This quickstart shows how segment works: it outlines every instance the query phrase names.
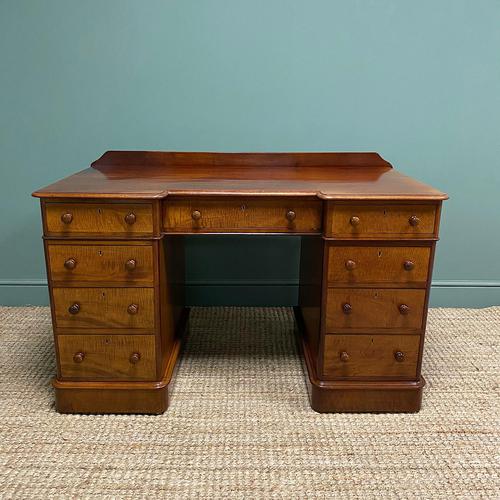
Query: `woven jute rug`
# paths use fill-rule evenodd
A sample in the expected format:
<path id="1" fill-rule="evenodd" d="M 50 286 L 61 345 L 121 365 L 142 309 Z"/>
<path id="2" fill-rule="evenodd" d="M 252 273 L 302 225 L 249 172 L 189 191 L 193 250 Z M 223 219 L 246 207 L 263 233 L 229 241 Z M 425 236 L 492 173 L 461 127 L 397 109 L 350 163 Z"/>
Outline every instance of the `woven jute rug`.
<path id="1" fill-rule="evenodd" d="M 6 308 L 0 309 L 0 498 L 250 498 L 499 498 L 499 414 L 498 383 L 500 323 L 500 307 L 478 310 L 456 309 L 433 309 L 430 313 L 423 373 L 428 378 L 421 412 L 417 414 L 317 414 L 309 408 L 303 366 L 295 345 L 293 311 L 285 308 L 196 308 L 192 310 L 189 339 L 174 381 L 170 408 L 162 416 L 100 416 L 58 415 L 54 410 L 50 380 L 55 371 L 49 308 Z"/>

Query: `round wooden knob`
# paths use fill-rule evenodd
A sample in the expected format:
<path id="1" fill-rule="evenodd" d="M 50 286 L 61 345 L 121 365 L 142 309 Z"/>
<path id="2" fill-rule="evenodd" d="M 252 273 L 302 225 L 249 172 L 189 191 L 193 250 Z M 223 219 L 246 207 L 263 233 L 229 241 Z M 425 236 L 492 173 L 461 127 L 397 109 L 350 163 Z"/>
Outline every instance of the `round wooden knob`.
<path id="1" fill-rule="evenodd" d="M 417 216 L 413 215 L 409 218 L 409 224 L 414 227 L 418 226 L 420 222 L 420 220 Z"/>
<path id="2" fill-rule="evenodd" d="M 346 362 L 349 361 L 350 356 L 349 355 L 346 351 L 342 351 L 340 354 L 340 359 L 342 362 Z"/>
<path id="3" fill-rule="evenodd" d="M 343 313 L 346 314 L 350 314 L 352 312 L 352 308 L 351 304 L 347 303 L 344 303 L 342 306 Z"/>
<path id="4" fill-rule="evenodd" d="M 408 260 L 404 262 L 403 266 L 406 271 L 410 271 L 414 269 L 415 265 L 413 261 Z"/>
<path id="5" fill-rule="evenodd" d="M 137 264 L 136 260 L 134 259 L 130 259 L 126 261 L 125 265 L 126 269 L 130 271 L 135 269 Z"/>
<path id="6" fill-rule="evenodd" d="M 295 211 L 291 210 L 289 210 L 288 212 L 287 210 L 286 216 L 287 220 L 291 222 L 295 220 L 296 216 L 296 215 Z"/>
<path id="7" fill-rule="evenodd" d="M 356 267 L 356 262 L 352 260 L 347 260 L 345 263 L 345 265 L 346 269 L 350 271 L 355 269 Z"/>
<path id="8" fill-rule="evenodd" d="M 132 315 L 133 315 L 137 314 L 139 307 L 137 304 L 130 304 L 127 308 L 127 312 Z"/>
<path id="9" fill-rule="evenodd" d="M 136 364 L 140 361 L 141 357 L 140 353 L 136 352 L 135 352 L 131 354 L 129 360 L 131 364 Z"/>
<path id="10" fill-rule="evenodd" d="M 192 219 L 196 221 L 200 220 L 201 218 L 201 212 L 198 210 L 194 210 L 191 215 Z"/>
<path id="11" fill-rule="evenodd" d="M 405 304 L 402 304 L 398 307 L 400 314 L 405 315 L 409 314 L 410 310 L 410 308 L 409 306 Z"/>
<path id="12" fill-rule="evenodd" d="M 350 219 L 350 224 L 353 226 L 358 226 L 360 222 L 360 218 L 356 216 L 352 216 Z"/>
<path id="13" fill-rule="evenodd" d="M 396 361 L 400 362 L 404 361 L 405 356 L 403 352 L 399 351 L 397 351 L 394 353 L 394 357 Z"/>
<path id="14" fill-rule="evenodd" d="M 124 219 L 127 224 L 132 225 L 136 222 L 136 215 L 132 212 L 128 214 L 127 214 Z"/>
<path id="15" fill-rule="evenodd" d="M 78 313 L 80 310 L 80 305 L 77 303 L 73 303 L 68 309 L 69 313 L 74 315 Z"/>
<path id="16" fill-rule="evenodd" d="M 64 263 L 64 267 L 69 270 L 71 270 L 75 268 L 77 263 L 76 259 L 72 258 L 68 258 Z"/>
<path id="17" fill-rule="evenodd" d="M 71 223 L 73 219 L 73 216 L 70 212 L 62 214 L 61 219 L 61 221 L 65 224 L 69 224 Z"/>
<path id="18" fill-rule="evenodd" d="M 85 357 L 85 353 L 81 352 L 76 352 L 73 357 L 73 361 L 76 363 L 82 363 Z"/>

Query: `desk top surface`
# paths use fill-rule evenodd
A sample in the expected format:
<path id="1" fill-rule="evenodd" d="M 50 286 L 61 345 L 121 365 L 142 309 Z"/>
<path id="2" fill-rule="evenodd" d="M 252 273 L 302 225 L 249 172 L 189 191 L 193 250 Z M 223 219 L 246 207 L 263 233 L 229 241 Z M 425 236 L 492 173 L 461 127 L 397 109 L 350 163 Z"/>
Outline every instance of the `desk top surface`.
<path id="1" fill-rule="evenodd" d="M 206 195 L 283 196 L 316 196 L 322 199 L 345 200 L 393 199 L 418 200 L 443 200 L 447 198 L 446 194 L 407 176 L 397 171 L 377 153 L 228 153 L 108 151 L 88 168 L 37 191 L 32 195 L 41 198 L 98 198 L 121 199 L 159 199 L 172 195 L 199 196 Z"/>

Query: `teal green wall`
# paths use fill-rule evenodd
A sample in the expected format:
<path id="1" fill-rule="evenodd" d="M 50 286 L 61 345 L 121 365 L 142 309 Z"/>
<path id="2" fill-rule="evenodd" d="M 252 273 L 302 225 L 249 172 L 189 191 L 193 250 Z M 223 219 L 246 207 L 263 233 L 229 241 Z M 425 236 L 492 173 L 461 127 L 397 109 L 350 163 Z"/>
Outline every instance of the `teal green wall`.
<path id="1" fill-rule="evenodd" d="M 59 0 L 1 0 L 0 5 L 0 201 L 0 304 L 42 303 L 46 300 L 38 202 L 29 196 L 33 190 L 84 167 L 107 149 L 151 149 L 241 151 L 375 150 L 404 171 L 451 194 L 445 206 L 434 276 L 433 305 L 481 306 L 500 303 L 500 4 L 497 0 L 427 0 L 418 2 L 402 0 L 255 0 L 197 1 Z M 197 303 L 233 301 L 292 303 L 295 299 L 297 245 L 294 239 L 257 240 L 246 254 L 247 242 L 233 238 L 228 246 L 213 238 L 188 244 L 190 300 Z"/>

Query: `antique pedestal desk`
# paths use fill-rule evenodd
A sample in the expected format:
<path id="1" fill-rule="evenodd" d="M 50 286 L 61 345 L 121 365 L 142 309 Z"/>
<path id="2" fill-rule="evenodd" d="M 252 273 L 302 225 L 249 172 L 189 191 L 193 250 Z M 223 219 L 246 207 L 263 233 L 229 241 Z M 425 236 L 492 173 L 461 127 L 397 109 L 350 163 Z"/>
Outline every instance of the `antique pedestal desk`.
<path id="1" fill-rule="evenodd" d="M 57 362 L 57 375 L 53 382 L 59 413 L 163 413 L 168 406 L 168 387 L 178 358 L 188 310 L 184 305 L 184 236 L 196 234 L 301 235 L 299 299 L 296 314 L 308 374 L 311 405 L 318 412 L 418 412 L 424 384 L 421 369 L 432 266 L 444 193 L 401 174 L 376 153 L 214 153 L 109 151 L 86 169 L 33 193 L 41 200 L 45 252 Z"/>

